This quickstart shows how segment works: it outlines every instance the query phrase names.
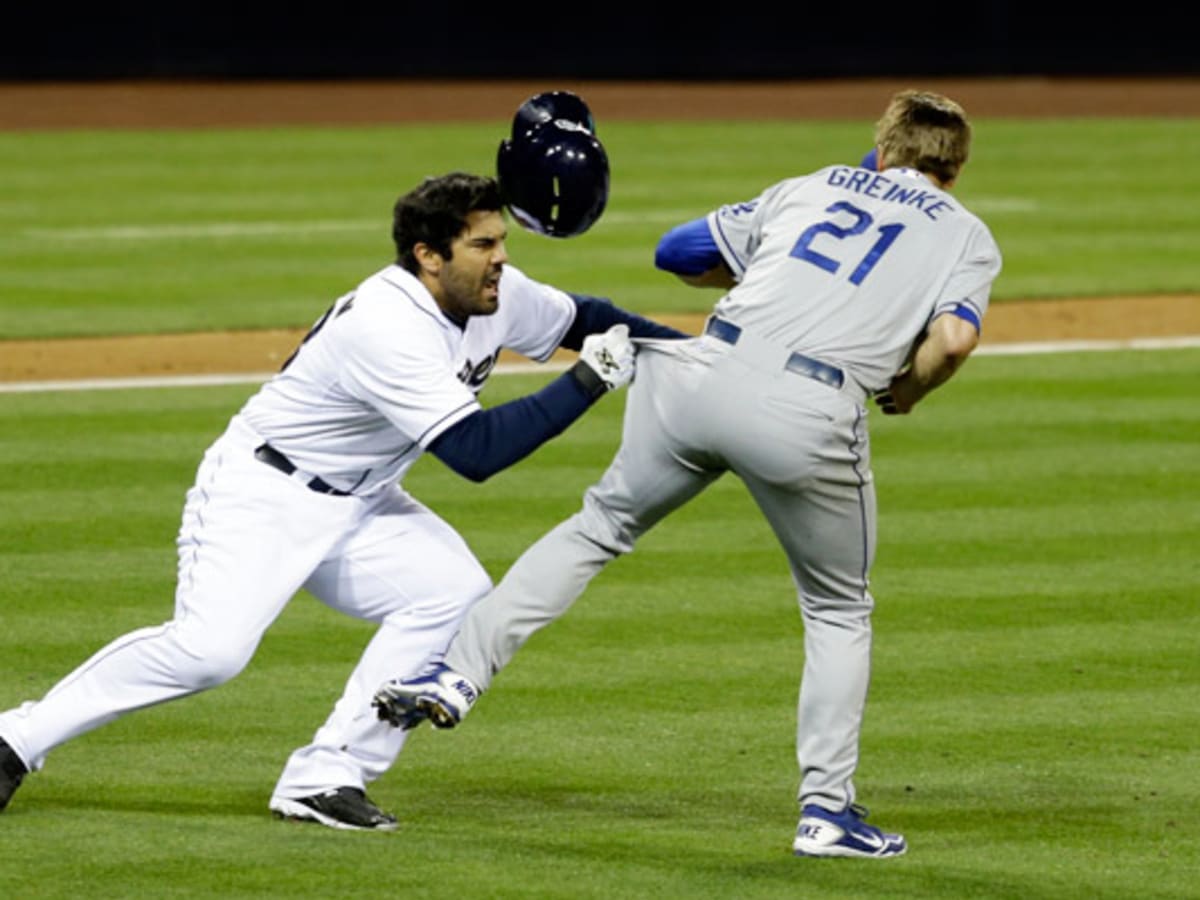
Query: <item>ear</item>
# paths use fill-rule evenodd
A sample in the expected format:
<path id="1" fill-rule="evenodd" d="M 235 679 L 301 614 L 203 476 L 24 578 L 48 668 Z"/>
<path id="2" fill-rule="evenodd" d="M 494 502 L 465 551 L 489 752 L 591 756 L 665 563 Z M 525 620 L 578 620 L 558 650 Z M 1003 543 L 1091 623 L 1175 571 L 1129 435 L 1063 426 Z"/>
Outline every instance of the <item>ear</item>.
<path id="1" fill-rule="evenodd" d="M 435 277 L 439 274 L 445 260 L 440 253 L 425 243 L 419 242 L 413 246 L 413 254 L 423 274 Z"/>

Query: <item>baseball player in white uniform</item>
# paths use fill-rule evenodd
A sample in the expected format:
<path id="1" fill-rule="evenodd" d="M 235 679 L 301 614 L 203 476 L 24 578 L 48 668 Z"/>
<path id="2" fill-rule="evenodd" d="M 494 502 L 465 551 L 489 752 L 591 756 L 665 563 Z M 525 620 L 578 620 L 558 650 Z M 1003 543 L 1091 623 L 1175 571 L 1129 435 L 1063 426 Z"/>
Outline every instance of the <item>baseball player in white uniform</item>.
<path id="1" fill-rule="evenodd" d="M 425 181 L 396 203 L 393 230 L 398 258 L 331 305 L 283 369 L 246 402 L 205 454 L 187 497 L 178 538 L 178 575 L 174 617 L 165 624 L 132 632 L 105 646 L 41 698 L 0 714 L 0 808 L 4 807 L 27 773 L 39 770 L 54 747 L 127 713 L 214 687 L 238 674 L 249 661 L 265 631 L 302 586 L 327 605 L 379 625 L 334 709 L 311 743 L 291 754 L 268 805 L 276 814 L 340 828 L 392 830 L 397 820 L 370 801 L 364 788 L 386 770 L 400 752 L 406 734 L 380 721 L 372 705 L 373 692 L 399 669 L 415 673 L 440 655 L 466 609 L 492 587 L 488 575 L 457 532 L 399 485 L 419 455 L 428 450 L 463 476 L 479 481 L 526 456 L 583 414 L 605 391 L 628 383 L 634 362 L 629 335 L 683 336 L 594 297 L 572 295 L 535 281 L 507 262 L 502 196 L 494 179 L 454 173 Z M 581 351 L 573 367 L 532 395 L 484 410 L 477 398 L 503 347 L 545 361 L 559 345 Z"/>
<path id="2" fill-rule="evenodd" d="M 866 400 L 873 396 L 886 414 L 903 414 L 955 372 L 974 347 L 1002 257 L 987 227 L 948 193 L 969 153 L 970 128 L 962 108 L 947 98 L 921 91 L 896 94 L 875 128 L 879 171 L 840 164 L 775 184 L 751 202 L 727 206 L 668 232 L 658 246 L 657 264 L 690 283 L 728 286 L 698 339 L 643 343 L 627 403 L 622 445 L 603 478 L 586 492 L 581 510 L 524 552 L 490 595 L 473 607 L 444 657 L 415 678 L 400 678 L 382 686 L 375 699 L 381 716 L 406 729 L 429 717 L 439 727 L 454 726 L 533 632 L 563 614 L 596 574 L 657 522 L 729 471 L 742 478 L 790 560 L 805 629 L 805 664 L 800 687 L 797 737 L 801 814 L 792 849 L 797 855 L 887 858 L 906 852 L 905 838 L 867 823 L 853 783 L 869 677 L 873 599 L 867 585 L 876 543 L 876 504 L 870 464 Z"/>

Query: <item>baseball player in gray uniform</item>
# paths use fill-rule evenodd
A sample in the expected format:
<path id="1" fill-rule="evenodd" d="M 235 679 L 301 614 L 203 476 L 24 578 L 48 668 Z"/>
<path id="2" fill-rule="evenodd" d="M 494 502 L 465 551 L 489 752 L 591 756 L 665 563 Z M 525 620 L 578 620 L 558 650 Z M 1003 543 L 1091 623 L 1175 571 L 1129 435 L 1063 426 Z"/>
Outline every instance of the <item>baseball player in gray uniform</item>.
<path id="1" fill-rule="evenodd" d="M 971 131 L 964 111 L 950 99 L 923 91 L 896 94 L 875 128 L 879 171 L 839 164 L 773 185 L 749 202 L 729 205 L 666 233 L 658 248 L 656 264 L 693 284 L 729 287 L 700 336 L 683 342 L 641 342 L 635 380 L 628 394 L 622 444 L 608 471 L 584 496 L 582 509 L 525 551 L 491 594 L 473 608 L 445 656 L 422 674 L 383 684 L 375 698 L 381 716 L 406 729 L 429 717 L 439 727 L 454 726 L 533 632 L 563 614 L 598 572 L 667 514 L 692 499 L 726 471 L 740 476 L 777 536 L 789 560 L 805 628 L 805 662 L 799 694 L 797 742 L 801 813 L 792 851 L 801 856 L 893 857 L 906 852 L 905 838 L 867 823 L 853 783 L 870 668 L 872 598 L 867 584 L 876 544 L 876 511 L 867 428 L 867 400 L 873 396 L 885 414 L 903 414 L 954 373 L 973 349 L 1002 257 L 987 227 L 948 193 L 967 158 Z"/>
<path id="2" fill-rule="evenodd" d="M 211 688 L 237 675 L 249 661 L 267 628 L 302 586 L 326 605 L 379 625 L 328 719 L 307 745 L 291 754 L 268 805 L 276 814 L 339 828 L 392 830 L 397 821 L 367 798 L 365 788 L 391 765 L 404 744 L 404 733 L 380 721 L 371 705 L 374 691 L 399 668 L 416 673 L 442 652 L 467 608 L 491 588 L 490 578 L 457 532 L 400 486 L 403 476 L 426 449 L 467 479 L 482 480 L 523 458 L 577 419 L 606 391 L 629 382 L 635 357 L 629 336 L 684 336 L 594 297 L 571 294 L 538 282 L 508 263 L 503 196 L 495 179 L 456 173 L 426 181 L 397 201 L 392 228 L 398 258 L 334 302 L 281 371 L 248 400 L 205 454 L 187 496 L 178 537 L 178 575 L 174 617 L 163 625 L 134 631 L 105 646 L 41 698 L 0 713 L 0 809 L 54 747 L 132 711 Z M 559 346 L 579 350 L 578 362 L 534 394 L 485 410 L 476 398 L 504 347 L 543 361 Z M 596 148 L 578 131 L 564 134 L 561 145 L 575 163 Z"/>

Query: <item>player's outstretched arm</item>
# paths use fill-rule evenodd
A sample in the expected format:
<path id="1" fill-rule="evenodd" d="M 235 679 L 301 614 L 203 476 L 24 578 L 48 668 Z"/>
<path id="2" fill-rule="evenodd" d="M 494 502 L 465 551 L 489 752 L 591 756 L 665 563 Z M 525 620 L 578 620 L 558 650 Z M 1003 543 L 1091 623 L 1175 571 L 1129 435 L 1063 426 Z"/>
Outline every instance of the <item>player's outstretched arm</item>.
<path id="1" fill-rule="evenodd" d="M 975 323 L 952 313 L 946 313 L 937 317 L 931 324 L 925 337 L 914 352 L 911 363 L 895 377 L 887 388 L 875 395 L 876 402 L 885 414 L 907 414 L 922 398 L 949 379 L 958 369 L 978 344 L 979 334 Z"/>
<path id="2" fill-rule="evenodd" d="M 606 298 L 580 294 L 569 293 L 576 306 L 575 319 L 560 342 L 560 346 L 572 350 L 580 351 L 587 336 L 607 331 L 614 325 L 627 325 L 631 338 L 674 339 L 684 339 L 692 336 L 675 329 L 623 309 Z"/>
<path id="3" fill-rule="evenodd" d="M 578 361 L 565 373 L 537 392 L 492 408 L 479 410 L 447 429 L 429 445 L 428 450 L 455 472 L 473 481 L 482 481 L 522 459 L 547 441 L 559 434 L 608 391 L 622 387 L 633 379 L 635 353 L 627 325 L 619 324 L 600 334 L 590 335 L 583 342 Z"/>

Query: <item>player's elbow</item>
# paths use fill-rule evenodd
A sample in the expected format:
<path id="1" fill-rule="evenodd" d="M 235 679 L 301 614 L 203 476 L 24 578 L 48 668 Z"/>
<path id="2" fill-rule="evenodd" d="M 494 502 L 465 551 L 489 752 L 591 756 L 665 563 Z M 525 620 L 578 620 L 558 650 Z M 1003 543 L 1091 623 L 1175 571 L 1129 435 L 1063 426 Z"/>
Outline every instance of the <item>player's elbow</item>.
<path id="1" fill-rule="evenodd" d="M 482 483 L 488 480 L 495 472 L 474 467 L 463 467 L 465 468 L 455 469 L 456 473 L 474 483 Z"/>
<path id="2" fill-rule="evenodd" d="M 956 367 L 962 363 L 975 349 L 979 342 L 979 331 L 974 323 L 952 314 L 940 316 L 935 322 L 933 330 L 937 348 L 943 358 Z"/>
<path id="3" fill-rule="evenodd" d="M 944 353 L 948 359 L 956 368 L 962 364 L 978 345 L 978 335 L 973 330 L 967 335 L 963 335 L 948 343 L 944 348 Z"/>
<path id="4" fill-rule="evenodd" d="M 434 455 L 456 474 L 474 483 L 482 483 L 492 476 L 496 470 L 485 465 L 482 460 L 442 452 Z"/>

